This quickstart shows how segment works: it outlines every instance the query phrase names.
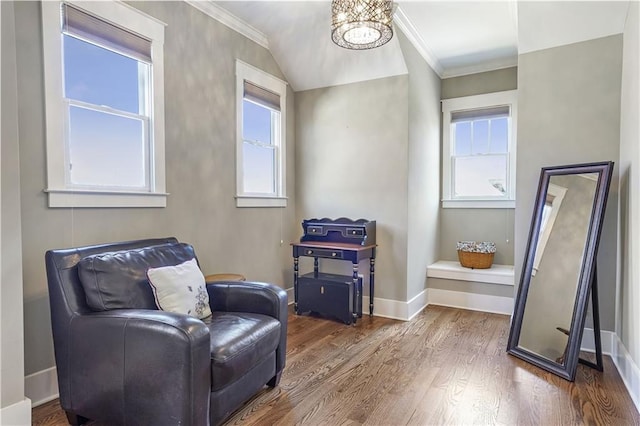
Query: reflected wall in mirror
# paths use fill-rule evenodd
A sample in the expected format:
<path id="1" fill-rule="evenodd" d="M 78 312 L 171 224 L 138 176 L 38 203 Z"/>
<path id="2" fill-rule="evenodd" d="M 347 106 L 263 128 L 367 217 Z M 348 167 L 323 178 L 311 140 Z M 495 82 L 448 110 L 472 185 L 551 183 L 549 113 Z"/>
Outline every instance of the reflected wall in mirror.
<path id="1" fill-rule="evenodd" d="M 569 380 L 574 380 L 588 304 L 588 299 L 595 275 L 596 255 L 613 167 L 613 162 L 595 163 L 542 168 L 537 196 L 508 343 L 508 352 Z"/>

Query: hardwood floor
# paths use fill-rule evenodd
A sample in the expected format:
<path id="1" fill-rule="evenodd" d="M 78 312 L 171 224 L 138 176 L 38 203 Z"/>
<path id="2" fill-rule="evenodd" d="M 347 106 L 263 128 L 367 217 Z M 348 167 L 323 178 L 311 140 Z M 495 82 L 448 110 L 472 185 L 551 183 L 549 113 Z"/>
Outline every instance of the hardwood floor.
<path id="1" fill-rule="evenodd" d="M 279 387 L 260 392 L 228 420 L 227 425 L 441 425 L 578 425 L 585 424 L 640 425 L 640 418 L 610 358 L 605 356 L 604 374 L 580 365 L 575 383 L 570 383 L 505 353 L 510 321 L 507 316 L 434 306 L 430 306 L 410 322 L 364 316 L 357 326 L 346 326 L 339 322 L 306 316 L 289 315 L 287 364 Z M 33 425 L 60 425 L 67 423 L 56 399 L 33 410 Z"/>

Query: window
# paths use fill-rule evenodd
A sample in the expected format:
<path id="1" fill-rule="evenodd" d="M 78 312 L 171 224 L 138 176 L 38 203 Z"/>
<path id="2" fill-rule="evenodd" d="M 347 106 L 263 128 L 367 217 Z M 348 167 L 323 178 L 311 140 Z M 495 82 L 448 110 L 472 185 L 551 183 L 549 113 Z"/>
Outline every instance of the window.
<path id="1" fill-rule="evenodd" d="M 163 47 L 164 24 L 120 2 L 66 2 L 42 2 L 46 100 L 48 191 L 50 207 L 166 207 L 164 165 Z"/>
<path id="2" fill-rule="evenodd" d="M 237 92 L 237 141 L 236 158 L 237 180 L 237 207 L 286 207 L 285 183 L 286 179 L 285 167 L 286 99 L 286 83 L 243 62 L 236 61 Z"/>
<path id="3" fill-rule="evenodd" d="M 509 91 L 459 98 L 442 100 L 443 122 L 443 207 L 496 208 L 515 208 L 515 176 L 516 120 L 517 116 L 516 91 Z"/>

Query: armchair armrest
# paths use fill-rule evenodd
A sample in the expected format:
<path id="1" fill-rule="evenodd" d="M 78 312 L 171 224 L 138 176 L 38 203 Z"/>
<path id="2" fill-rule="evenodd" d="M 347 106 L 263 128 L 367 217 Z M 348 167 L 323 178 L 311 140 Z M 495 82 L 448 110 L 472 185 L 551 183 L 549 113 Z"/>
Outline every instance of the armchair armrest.
<path id="1" fill-rule="evenodd" d="M 287 325 L 288 320 L 287 297 L 286 291 L 279 287 L 272 284 L 246 281 L 230 281 L 208 282 L 207 287 L 212 311 L 241 312 L 256 313 L 270 316 L 278 320 L 281 325 L 281 333 L 280 342 L 276 354 L 276 368 L 279 373 L 285 367 L 286 349 Z"/>
<path id="2" fill-rule="evenodd" d="M 208 415 L 210 383 L 210 339 L 208 327 L 198 319 L 184 315 L 154 310 L 135 310 L 123 309 L 72 316 L 69 327 L 68 363 L 74 368 L 67 371 L 69 375 L 67 383 L 70 388 L 71 404 L 70 410 L 85 417 L 107 419 L 116 424 L 163 424 L 169 419 L 184 419 L 184 424 L 205 425 L 208 421 Z"/>
<path id="3" fill-rule="evenodd" d="M 281 321 L 286 322 L 287 314 L 287 296 L 284 290 L 272 284 L 255 282 L 241 281 L 218 281 L 207 283 L 207 288 L 210 300 L 211 309 L 217 311 L 228 311 L 258 313 L 271 316 Z"/>

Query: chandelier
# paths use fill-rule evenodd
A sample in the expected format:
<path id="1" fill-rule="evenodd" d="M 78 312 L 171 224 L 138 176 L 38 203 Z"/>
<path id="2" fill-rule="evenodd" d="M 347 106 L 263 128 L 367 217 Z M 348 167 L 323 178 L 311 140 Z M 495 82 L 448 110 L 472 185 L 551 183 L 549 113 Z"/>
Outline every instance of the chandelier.
<path id="1" fill-rule="evenodd" d="M 393 35 L 392 23 L 393 5 L 393 0 L 332 0 L 332 40 L 338 45 L 345 48 L 358 50 L 375 48 L 383 45 L 389 41 Z"/>

